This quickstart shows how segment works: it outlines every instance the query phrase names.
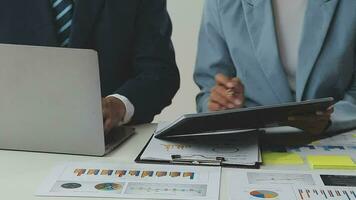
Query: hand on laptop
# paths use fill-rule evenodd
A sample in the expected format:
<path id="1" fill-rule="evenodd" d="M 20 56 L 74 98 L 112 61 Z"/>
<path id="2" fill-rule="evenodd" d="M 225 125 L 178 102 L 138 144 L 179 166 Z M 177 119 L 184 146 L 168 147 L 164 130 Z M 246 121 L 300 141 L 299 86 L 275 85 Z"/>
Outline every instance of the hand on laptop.
<path id="1" fill-rule="evenodd" d="M 208 106 L 209 110 L 214 111 L 223 110 L 228 109 L 239 108 L 243 107 L 244 103 L 244 87 L 242 83 L 239 78 L 235 77 L 236 78 L 231 78 L 226 76 L 222 74 L 217 74 L 215 77 L 216 85 L 212 88 L 210 98 L 208 104 Z"/>
<path id="2" fill-rule="evenodd" d="M 117 98 L 113 97 L 107 97 L 102 99 L 102 105 L 104 124 L 104 128 L 105 134 L 109 133 L 111 129 L 118 125 L 123 119 L 126 112 L 126 110 L 125 106 L 123 102 Z"/>
<path id="3" fill-rule="evenodd" d="M 326 111 L 319 111 L 312 115 L 294 116 L 292 116 L 288 118 L 289 124 L 297 128 L 303 129 L 307 133 L 315 135 L 319 135 L 323 133 L 328 129 L 331 124 L 330 117 L 334 110 L 333 107 L 329 107 Z"/>

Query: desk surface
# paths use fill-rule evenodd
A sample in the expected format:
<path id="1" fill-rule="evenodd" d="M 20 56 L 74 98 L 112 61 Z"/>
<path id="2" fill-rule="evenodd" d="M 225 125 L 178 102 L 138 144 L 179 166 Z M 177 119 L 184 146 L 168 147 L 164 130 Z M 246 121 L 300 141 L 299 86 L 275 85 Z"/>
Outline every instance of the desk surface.
<path id="1" fill-rule="evenodd" d="M 84 198 L 52 197 L 38 197 L 34 196 L 34 193 L 42 182 L 50 173 L 53 168 L 57 165 L 66 162 L 87 161 L 118 162 L 133 163 L 133 161 L 145 145 L 152 134 L 155 127 L 152 123 L 147 125 L 142 125 L 137 127 L 137 133 L 111 153 L 104 157 L 77 156 L 71 155 L 54 154 L 12 151 L 0 150 L 0 156 L 1 160 L 0 165 L 0 185 L 1 199 L 8 199 L 6 200 L 19 199 L 27 200 L 36 199 L 56 200 L 67 199 L 65 200 L 94 199 L 92 198 Z M 220 199 L 228 199 L 226 187 L 224 186 L 226 181 L 225 173 L 222 174 L 222 187 Z"/>
<path id="2" fill-rule="evenodd" d="M 34 199 L 59 200 L 64 199 L 68 200 L 89 199 L 94 199 L 92 198 L 44 197 L 38 197 L 34 196 L 34 193 L 42 182 L 49 174 L 54 166 L 66 162 L 90 161 L 99 162 L 117 162 L 132 163 L 152 134 L 156 125 L 152 124 L 137 126 L 137 133 L 111 153 L 104 157 L 77 156 L 72 155 L 53 154 L 0 150 L 1 165 L 0 163 L 0 185 L 1 199 L 24 199 L 29 200 Z M 228 171 L 233 169 L 223 168 L 220 191 L 220 199 L 224 200 L 228 199 L 228 190 L 227 175 Z M 265 169 L 291 169 L 308 170 L 308 167 L 304 166 L 296 166 L 292 167 L 280 166 L 266 166 Z"/>

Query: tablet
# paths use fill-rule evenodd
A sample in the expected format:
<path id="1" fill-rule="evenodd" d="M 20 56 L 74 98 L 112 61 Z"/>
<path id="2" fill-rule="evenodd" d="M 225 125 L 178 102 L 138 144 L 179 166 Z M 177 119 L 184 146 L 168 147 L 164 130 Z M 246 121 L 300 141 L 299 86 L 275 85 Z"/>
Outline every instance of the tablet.
<path id="1" fill-rule="evenodd" d="M 286 126 L 288 123 L 288 118 L 292 116 L 301 116 L 309 114 L 313 114 L 319 111 L 327 110 L 331 106 L 334 104 L 334 100 L 331 96 L 327 98 L 324 98 L 304 101 L 287 103 L 276 105 L 252 107 L 248 108 L 226 110 L 214 112 L 193 114 L 187 114 L 182 116 L 173 122 L 162 128 L 156 130 L 155 137 L 162 139 L 166 138 L 187 136 L 199 134 L 217 134 L 228 133 L 231 131 L 241 130 L 241 132 L 250 132 L 255 129 L 271 127 Z"/>

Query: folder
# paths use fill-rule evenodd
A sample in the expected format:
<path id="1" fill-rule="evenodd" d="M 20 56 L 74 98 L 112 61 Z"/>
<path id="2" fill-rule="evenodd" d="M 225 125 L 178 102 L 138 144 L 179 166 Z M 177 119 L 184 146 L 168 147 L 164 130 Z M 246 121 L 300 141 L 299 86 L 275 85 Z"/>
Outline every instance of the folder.
<path id="1" fill-rule="evenodd" d="M 136 158 L 134 162 L 140 163 L 163 164 L 191 165 L 200 166 L 220 166 L 229 167 L 252 168 L 259 168 L 262 160 L 258 142 L 258 136 L 260 133 L 256 131 L 250 135 L 245 135 L 241 137 L 233 133 L 225 135 L 222 139 L 220 135 L 215 135 L 193 136 L 188 139 L 190 143 L 184 143 L 186 138 L 175 138 L 168 141 L 157 139 L 153 135 Z M 212 152 L 206 151 L 201 149 L 210 149 L 209 145 L 214 142 L 221 144 L 220 153 L 212 154 Z M 157 156 L 156 158 L 149 157 L 144 157 L 147 151 L 150 151 L 151 145 L 162 148 L 155 151 Z M 239 146 L 238 152 L 235 155 L 232 147 L 228 145 L 232 144 L 241 139 L 241 143 L 247 143 L 244 145 Z M 175 148 L 178 150 L 171 154 L 163 151 L 165 151 L 163 146 L 156 142 L 168 142 L 167 149 Z M 197 149 L 188 152 L 183 150 L 185 148 L 190 148 L 190 144 L 193 146 L 195 140 L 201 140 Z M 242 156 L 246 156 L 246 162 L 240 162 L 244 159 L 234 159 L 234 157 L 241 158 Z M 204 141 L 211 141 L 211 143 L 204 145 Z M 210 148 L 216 150 L 216 146 L 212 145 Z M 160 153 L 167 155 L 161 157 Z M 222 145 L 227 145 L 226 147 Z"/>
<path id="2" fill-rule="evenodd" d="M 247 108 L 227 110 L 207 113 L 190 114 L 184 115 L 160 130 L 156 130 L 155 137 L 162 139 L 190 136 L 209 135 L 221 135 L 238 132 L 247 134 L 256 130 L 260 130 L 266 128 L 284 126 L 289 126 L 301 129 L 310 133 L 311 130 L 307 130 L 305 124 L 301 124 L 295 123 L 295 119 L 301 117 L 313 114 L 314 116 L 317 111 L 324 111 L 334 104 L 334 99 L 330 97 L 328 98 L 317 99 L 298 102 L 286 103 L 278 105 L 263 106 Z M 315 130 L 321 132 L 326 129 L 330 124 L 326 123 L 324 126 L 320 126 L 321 130 Z"/>

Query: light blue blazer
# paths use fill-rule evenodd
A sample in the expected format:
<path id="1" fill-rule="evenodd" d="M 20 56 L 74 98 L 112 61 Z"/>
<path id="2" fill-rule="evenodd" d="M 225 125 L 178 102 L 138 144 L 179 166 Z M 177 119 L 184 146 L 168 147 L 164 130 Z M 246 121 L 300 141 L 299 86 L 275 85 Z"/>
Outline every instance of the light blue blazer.
<path id="1" fill-rule="evenodd" d="M 206 0 L 198 44 L 198 51 L 194 79 L 201 90 L 197 97 L 197 106 L 198 112 L 206 112 L 211 88 L 215 85 L 214 76 L 218 73 L 222 73 L 228 76 L 237 76 L 241 79 L 245 86 L 246 106 L 270 105 L 325 97 L 334 97 L 337 101 L 332 119 L 333 124 L 329 131 L 356 128 L 356 0 L 309 0 L 307 6 L 300 45 L 299 58 L 296 80 L 296 95 L 292 94 L 280 59 L 275 29 L 272 4 L 271 0 Z"/>

